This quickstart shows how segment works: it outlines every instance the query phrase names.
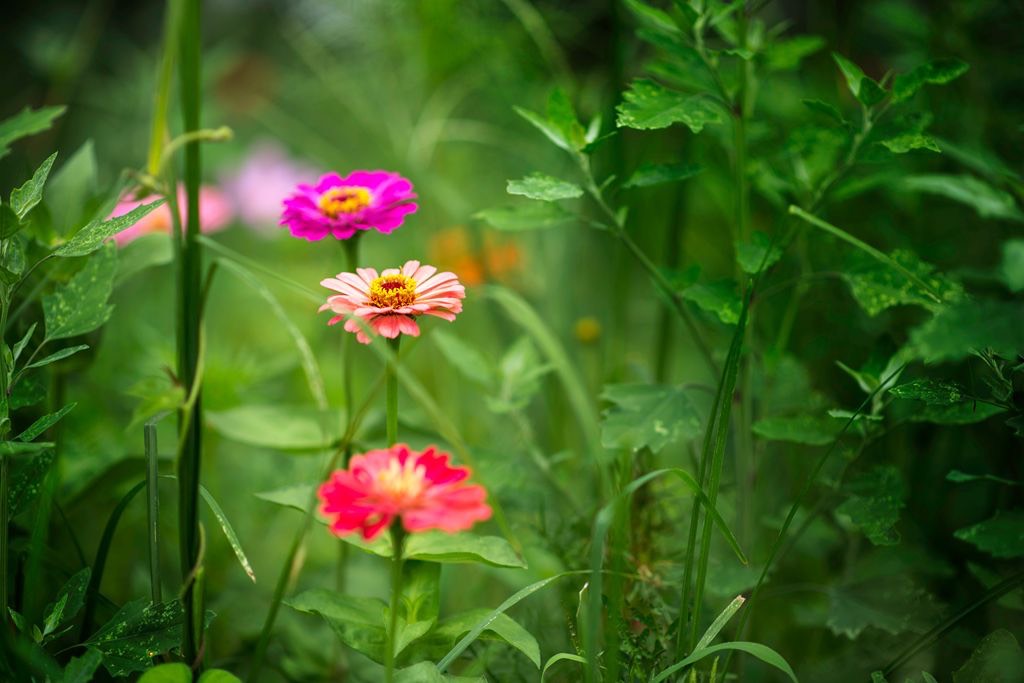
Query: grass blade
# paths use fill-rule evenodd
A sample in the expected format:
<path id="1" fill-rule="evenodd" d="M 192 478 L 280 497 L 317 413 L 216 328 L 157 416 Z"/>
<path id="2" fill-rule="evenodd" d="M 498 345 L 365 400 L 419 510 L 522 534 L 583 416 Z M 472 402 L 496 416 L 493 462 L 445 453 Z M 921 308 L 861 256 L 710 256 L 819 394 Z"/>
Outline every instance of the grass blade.
<path id="1" fill-rule="evenodd" d="M 786 660 L 774 650 L 762 644 L 749 642 L 728 642 L 697 650 L 683 660 L 662 671 L 652 679 L 650 683 L 659 683 L 682 669 L 710 655 L 723 650 L 744 652 L 755 657 L 786 674 L 793 683 L 799 683 L 796 675 Z"/>

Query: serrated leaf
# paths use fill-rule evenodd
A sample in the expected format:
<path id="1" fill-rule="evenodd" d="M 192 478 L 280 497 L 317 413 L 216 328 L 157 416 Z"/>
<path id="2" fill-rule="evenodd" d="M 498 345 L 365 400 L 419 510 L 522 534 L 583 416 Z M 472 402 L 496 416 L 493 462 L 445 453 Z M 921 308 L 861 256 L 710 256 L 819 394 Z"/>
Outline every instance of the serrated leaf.
<path id="1" fill-rule="evenodd" d="M 158 200 L 147 204 L 141 205 L 122 215 L 106 220 L 94 220 L 80 230 L 68 241 L 53 251 L 54 255 L 64 257 L 74 257 L 87 255 L 99 249 L 108 239 L 132 226 L 151 212 L 163 204 L 163 200 Z"/>
<path id="2" fill-rule="evenodd" d="M 82 344 L 64 348 L 46 356 L 26 366 L 27 369 L 43 367 L 50 364 L 64 359 L 90 347 L 86 344 Z"/>
<path id="3" fill-rule="evenodd" d="M 978 299 L 954 305 L 940 311 L 930 320 L 911 331 L 908 350 L 918 358 L 930 363 L 957 360 L 967 357 L 973 352 L 989 349 L 1000 356 L 1011 358 L 1024 350 L 1024 303 L 1011 301 L 999 301 L 988 299 Z"/>
<path id="4" fill-rule="evenodd" d="M 917 149 L 925 149 L 936 152 L 941 153 L 941 150 L 936 140 L 929 135 L 921 133 L 907 133 L 884 140 L 880 143 L 893 153 L 902 154 Z"/>
<path id="5" fill-rule="evenodd" d="M 241 443 L 268 448 L 284 450 L 315 450 L 329 447 L 340 439 L 344 431 L 342 413 L 337 410 L 322 411 L 314 407 L 281 405 L 246 405 L 226 410 L 205 412 L 208 425 L 225 437 Z"/>
<path id="6" fill-rule="evenodd" d="M 53 341 L 88 333 L 102 326 L 110 316 L 114 306 L 107 303 L 112 290 L 117 258 L 116 248 L 112 243 L 86 261 L 84 267 L 65 284 L 52 293 L 43 297 L 43 306 L 46 340 Z"/>
<path id="7" fill-rule="evenodd" d="M 955 538 L 969 543 L 996 558 L 1005 559 L 1024 557 L 1024 510 L 1000 510 L 990 519 L 968 527 L 957 530 L 954 534 Z"/>
<path id="8" fill-rule="evenodd" d="M 153 657 L 166 652 L 180 643 L 184 612 L 179 601 L 154 605 L 147 599 L 143 598 L 125 604 L 114 617 L 89 638 L 86 644 L 102 652 L 104 666 L 112 676 L 118 677 L 149 668 Z"/>
<path id="9" fill-rule="evenodd" d="M 998 629 L 983 638 L 962 667 L 952 673 L 953 683 L 1018 683 L 1024 668 L 1024 651 L 1013 634 L 1005 629 Z"/>
<path id="10" fill-rule="evenodd" d="M 957 59 L 944 59 L 933 61 L 917 67 L 908 73 L 896 76 L 893 83 L 893 94 L 895 100 L 902 101 L 911 97 L 926 84 L 945 84 L 957 78 L 966 72 L 969 68 L 967 64 Z"/>
<path id="11" fill-rule="evenodd" d="M 881 466 L 869 471 L 852 481 L 846 488 L 850 495 L 836 510 L 837 514 L 848 518 L 853 525 L 861 530 L 874 545 L 893 545 L 899 542 L 900 536 L 895 526 L 899 519 L 900 512 L 905 505 L 905 493 L 901 476 L 898 470 L 891 466 Z"/>
<path id="12" fill-rule="evenodd" d="M 934 272 L 936 268 L 908 250 L 894 250 L 888 257 L 919 279 L 920 283 L 911 279 L 903 272 L 866 255 L 856 255 L 854 263 L 844 274 L 855 299 L 868 314 L 874 316 L 891 307 L 901 305 L 918 305 L 934 311 L 964 298 L 964 292 L 960 284 Z M 921 283 L 927 284 L 930 289 L 925 289 Z M 935 300 L 936 296 L 941 299 L 941 304 Z"/>
<path id="13" fill-rule="evenodd" d="M 753 426 L 754 433 L 767 440 L 782 441 L 812 445 L 825 445 L 833 442 L 843 426 L 840 421 L 824 416 L 802 415 L 791 417 L 768 417 L 757 421 Z"/>
<path id="14" fill-rule="evenodd" d="M 926 175 L 906 176 L 896 186 L 907 191 L 919 192 L 941 196 L 971 207 L 983 218 L 994 218 L 1017 222 L 1024 222 L 1024 214 L 1017 207 L 1014 196 L 971 175 L 951 175 L 934 174 Z"/>
<path id="15" fill-rule="evenodd" d="M 67 110 L 65 106 L 51 106 L 33 110 L 27 107 L 17 114 L 0 122 L 0 157 L 6 155 L 10 145 L 19 139 L 49 129 L 53 121 Z"/>
<path id="16" fill-rule="evenodd" d="M 856 99 L 866 106 L 871 107 L 884 99 L 885 92 L 878 83 L 864 74 L 863 70 L 852 61 L 833 51 L 832 56 L 845 79 L 849 89 Z"/>
<path id="17" fill-rule="evenodd" d="M 604 413 L 601 433 L 602 445 L 611 449 L 625 448 L 636 450 L 647 447 L 655 454 L 670 443 L 699 436 L 701 432 L 700 420 L 696 409 L 684 390 L 674 386 L 639 384 L 612 384 L 605 386 L 601 397 L 614 405 Z"/>
<path id="18" fill-rule="evenodd" d="M 826 625 L 834 633 L 854 640 L 869 628 L 881 629 L 891 635 L 897 635 L 921 628 L 933 618 L 934 602 L 931 596 L 917 586 L 905 575 L 895 574 L 834 585 L 827 590 L 828 606 Z"/>
<path id="19" fill-rule="evenodd" d="M 679 294 L 685 299 L 693 302 L 703 310 L 714 314 L 725 324 L 733 325 L 738 322 L 742 303 L 732 280 L 720 280 L 706 283 L 697 283 L 683 289 Z"/>
<path id="20" fill-rule="evenodd" d="M 684 163 L 656 164 L 644 163 L 634 171 L 622 186 L 625 189 L 650 186 L 687 179 L 701 172 L 703 168 L 700 164 Z"/>
<path id="21" fill-rule="evenodd" d="M 16 437 L 16 440 L 26 442 L 32 441 L 58 422 L 73 409 L 78 404 L 73 402 L 65 406 L 54 413 L 48 414 L 36 420 L 29 427 Z"/>
<path id="22" fill-rule="evenodd" d="M 687 95 L 667 88 L 649 79 L 638 79 L 633 82 L 629 89 L 623 95 L 624 100 L 617 108 L 617 125 L 641 130 L 665 128 L 675 123 L 684 123 L 695 133 L 701 132 L 706 124 L 721 123 L 723 119 L 720 111 L 703 95 Z"/>
<path id="23" fill-rule="evenodd" d="M 531 202 L 487 209 L 476 213 L 475 217 L 500 230 L 511 231 L 533 230 L 550 228 L 565 224 L 573 220 L 574 216 L 555 204 L 546 202 L 542 203 Z"/>
<path id="24" fill-rule="evenodd" d="M 962 387 L 955 383 L 946 380 L 918 379 L 910 382 L 892 387 L 889 392 L 900 399 L 914 399 L 922 401 L 929 405 L 947 406 L 965 401 Z"/>
<path id="25" fill-rule="evenodd" d="M 577 198 L 583 195 L 583 190 L 576 184 L 541 173 L 534 173 L 521 179 L 507 181 L 507 190 L 508 194 L 525 196 L 531 199 L 550 202 L 560 200 Z"/>
<path id="26" fill-rule="evenodd" d="M 42 199 L 44 186 L 58 153 L 54 153 L 44 161 L 27 182 L 20 187 L 12 191 L 10 198 L 11 208 L 19 219 L 23 219 Z"/>
<path id="27" fill-rule="evenodd" d="M 745 273 L 752 274 L 757 273 L 763 263 L 765 271 L 780 259 L 783 253 L 782 248 L 777 242 L 773 244 L 771 237 L 761 231 L 754 231 L 751 235 L 751 241 L 747 243 L 740 243 L 736 245 L 736 256 L 737 262 Z"/>

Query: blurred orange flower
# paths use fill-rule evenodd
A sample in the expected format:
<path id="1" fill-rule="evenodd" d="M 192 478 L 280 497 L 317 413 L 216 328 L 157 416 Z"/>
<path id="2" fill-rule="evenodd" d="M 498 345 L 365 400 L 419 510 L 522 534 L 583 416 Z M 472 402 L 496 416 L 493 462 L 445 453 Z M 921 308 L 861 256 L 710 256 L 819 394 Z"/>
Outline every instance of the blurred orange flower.
<path id="1" fill-rule="evenodd" d="M 461 281 L 466 285 L 479 285 L 488 280 L 500 281 L 519 271 L 523 264 L 523 253 L 514 241 L 500 239 L 488 233 L 483 233 L 481 248 L 474 245 L 468 230 L 463 226 L 457 225 L 439 231 L 429 240 L 428 251 L 431 261 L 443 269 L 458 273 Z"/>

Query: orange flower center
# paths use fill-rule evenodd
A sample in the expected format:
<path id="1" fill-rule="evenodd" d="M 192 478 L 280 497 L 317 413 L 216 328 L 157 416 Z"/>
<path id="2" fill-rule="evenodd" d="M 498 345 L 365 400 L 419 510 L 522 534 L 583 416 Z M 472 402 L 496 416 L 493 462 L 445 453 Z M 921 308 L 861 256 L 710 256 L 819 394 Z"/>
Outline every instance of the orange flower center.
<path id="1" fill-rule="evenodd" d="M 417 465 L 415 458 L 409 458 L 402 464 L 396 459 L 391 460 L 387 468 L 379 471 L 376 475 L 375 483 L 377 493 L 392 503 L 397 505 L 413 503 L 424 491 L 427 487 L 424 467 Z"/>
<path id="2" fill-rule="evenodd" d="M 381 308 L 399 308 L 413 303 L 416 298 L 416 282 L 411 278 L 401 274 L 379 276 L 370 283 L 370 303 Z"/>
<path id="3" fill-rule="evenodd" d="M 335 218 L 340 214 L 352 214 L 364 208 L 370 204 L 371 196 L 368 188 L 357 186 L 342 186 L 330 188 L 320 196 L 318 203 L 320 210 L 328 217 Z"/>

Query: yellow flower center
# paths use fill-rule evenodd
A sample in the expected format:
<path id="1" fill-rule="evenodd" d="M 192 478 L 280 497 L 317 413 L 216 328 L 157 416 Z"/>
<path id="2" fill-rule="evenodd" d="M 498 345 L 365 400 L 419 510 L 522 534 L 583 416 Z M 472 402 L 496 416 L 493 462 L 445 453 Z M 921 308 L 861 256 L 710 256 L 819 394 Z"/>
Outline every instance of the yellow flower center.
<path id="1" fill-rule="evenodd" d="M 425 467 L 417 465 L 414 458 L 408 458 L 403 466 L 397 459 L 391 460 L 387 468 L 377 473 L 375 482 L 378 493 L 396 503 L 412 503 L 427 487 L 425 476 Z"/>
<path id="2" fill-rule="evenodd" d="M 416 282 L 411 278 L 401 274 L 385 275 L 376 278 L 370 284 L 370 301 L 373 305 L 383 308 L 399 308 L 413 303 L 416 298 Z"/>
<path id="3" fill-rule="evenodd" d="M 320 210 L 328 217 L 335 218 L 340 214 L 352 214 L 364 208 L 370 204 L 371 196 L 368 188 L 357 186 L 342 186 L 330 188 L 320 196 L 318 203 Z"/>

